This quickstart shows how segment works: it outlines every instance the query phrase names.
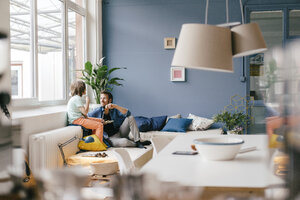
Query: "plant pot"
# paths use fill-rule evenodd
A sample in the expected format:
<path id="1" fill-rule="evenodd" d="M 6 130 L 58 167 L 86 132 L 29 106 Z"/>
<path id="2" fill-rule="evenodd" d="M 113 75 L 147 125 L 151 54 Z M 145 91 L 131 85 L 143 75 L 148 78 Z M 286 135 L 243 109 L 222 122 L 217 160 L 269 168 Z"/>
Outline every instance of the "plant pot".
<path id="1" fill-rule="evenodd" d="M 241 133 L 238 133 L 234 131 L 230 130 L 231 131 L 227 131 L 227 135 L 241 135 Z"/>

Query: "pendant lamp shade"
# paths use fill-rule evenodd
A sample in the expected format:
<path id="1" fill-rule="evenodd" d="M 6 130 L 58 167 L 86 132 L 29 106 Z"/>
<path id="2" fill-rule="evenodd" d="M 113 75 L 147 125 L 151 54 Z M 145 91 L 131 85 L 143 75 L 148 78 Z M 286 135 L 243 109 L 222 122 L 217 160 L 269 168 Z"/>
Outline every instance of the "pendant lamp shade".
<path id="1" fill-rule="evenodd" d="M 8 69 L 8 64 L 7 60 L 8 56 L 9 47 L 7 36 L 5 33 L 0 32 L 0 79 L 3 74 L 2 74 L 6 69 L 7 67 Z"/>
<path id="2" fill-rule="evenodd" d="M 258 53 L 262 52 L 267 50 L 266 44 L 264 40 L 263 36 L 257 23 L 250 23 L 248 24 L 244 24 L 234 27 L 231 29 L 232 33 L 232 43 L 233 57 L 240 57 Z"/>
<path id="3" fill-rule="evenodd" d="M 183 24 L 181 30 L 172 62 L 171 66 L 177 66 L 191 68 L 210 70 L 217 71 L 229 72 L 233 72 L 232 59 L 231 32 L 229 28 L 219 27 L 211 25 L 203 24 Z"/>

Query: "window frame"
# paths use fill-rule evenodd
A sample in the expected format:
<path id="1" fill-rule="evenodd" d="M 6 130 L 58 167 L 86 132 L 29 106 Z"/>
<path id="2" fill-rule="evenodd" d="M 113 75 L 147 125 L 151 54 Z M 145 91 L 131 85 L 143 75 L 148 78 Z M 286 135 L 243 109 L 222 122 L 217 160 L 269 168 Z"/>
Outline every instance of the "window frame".
<path id="1" fill-rule="evenodd" d="M 39 96 L 38 91 L 38 53 L 37 51 L 38 45 L 37 14 L 37 0 L 30 0 L 30 28 L 31 32 L 30 37 L 30 58 L 32 67 L 33 85 L 33 93 L 32 98 L 16 98 L 12 99 L 12 106 L 16 108 L 24 108 L 40 106 L 46 106 L 59 105 L 66 104 L 70 97 L 68 96 L 70 86 L 68 80 L 69 80 L 68 67 L 69 69 L 68 54 L 68 11 L 69 9 L 75 12 L 83 17 L 83 34 L 84 50 L 83 59 L 86 60 L 87 56 L 87 44 L 86 40 L 87 34 L 87 1 L 84 1 L 84 8 L 70 0 L 59 0 L 62 4 L 62 41 L 63 71 L 63 90 L 64 92 L 62 100 L 39 101 L 38 96 Z"/>
<path id="2" fill-rule="evenodd" d="M 283 32 L 282 37 L 282 47 L 285 47 L 289 42 L 293 41 L 298 38 L 300 38 L 300 36 L 290 36 L 288 35 L 289 31 L 289 10 L 295 9 L 300 10 L 300 3 L 296 3 L 298 4 L 278 4 L 274 5 L 258 4 L 245 5 L 244 9 L 245 17 L 245 23 L 249 23 L 250 21 L 250 16 L 251 12 L 256 11 L 282 11 L 283 14 L 282 19 L 282 28 Z M 247 79 L 246 80 L 246 93 L 249 97 L 250 95 L 250 57 L 252 56 L 246 56 L 244 60 L 243 66 L 245 70 Z M 256 107 L 262 107 L 263 103 L 263 100 L 254 100 L 253 104 L 253 108 Z M 251 126 L 256 127 L 254 128 L 259 128 L 260 123 L 256 123 L 254 122 Z M 249 109 L 250 115 L 252 115 L 252 109 Z M 251 132 L 249 126 L 247 132 Z"/>
<path id="3" fill-rule="evenodd" d="M 289 15 L 289 10 L 299 9 L 300 11 L 300 4 L 278 4 L 276 5 L 245 5 L 245 23 L 249 23 L 250 21 L 250 16 L 251 12 L 256 11 L 282 11 L 283 15 L 283 20 L 282 24 L 283 28 L 283 37 L 282 39 L 283 43 L 283 47 L 288 43 L 296 39 L 300 38 L 300 36 L 290 36 L 288 35 L 289 29 L 289 18 L 288 13 Z M 250 95 L 250 56 L 246 56 L 246 59 L 244 59 L 244 65 L 246 68 L 246 73 L 247 79 L 246 90 L 248 95 Z M 260 101 L 262 100 L 257 100 Z"/>

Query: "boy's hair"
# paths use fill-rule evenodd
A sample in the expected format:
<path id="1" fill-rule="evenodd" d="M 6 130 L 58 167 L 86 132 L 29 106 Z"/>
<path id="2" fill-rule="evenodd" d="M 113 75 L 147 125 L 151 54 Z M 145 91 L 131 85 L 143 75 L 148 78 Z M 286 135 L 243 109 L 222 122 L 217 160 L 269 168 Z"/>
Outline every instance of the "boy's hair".
<path id="1" fill-rule="evenodd" d="M 83 81 L 79 80 L 75 81 L 71 84 L 71 95 L 73 96 L 77 95 L 82 96 L 86 88 L 85 83 Z"/>
<path id="2" fill-rule="evenodd" d="M 102 91 L 100 94 L 100 95 L 103 94 L 108 95 L 108 98 L 111 99 L 111 104 L 113 101 L 113 96 L 110 92 L 106 91 Z"/>

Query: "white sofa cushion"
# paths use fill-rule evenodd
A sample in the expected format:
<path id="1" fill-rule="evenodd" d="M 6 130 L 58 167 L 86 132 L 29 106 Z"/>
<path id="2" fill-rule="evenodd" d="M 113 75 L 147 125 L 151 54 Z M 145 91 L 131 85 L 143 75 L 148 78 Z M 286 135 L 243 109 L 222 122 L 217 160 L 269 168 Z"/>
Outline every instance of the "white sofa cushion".
<path id="1" fill-rule="evenodd" d="M 201 117 L 191 114 L 189 114 L 187 118 L 193 120 L 189 127 L 188 126 L 188 130 L 198 131 L 199 130 L 205 130 L 207 129 L 212 125 L 214 121 L 211 119 Z"/>

